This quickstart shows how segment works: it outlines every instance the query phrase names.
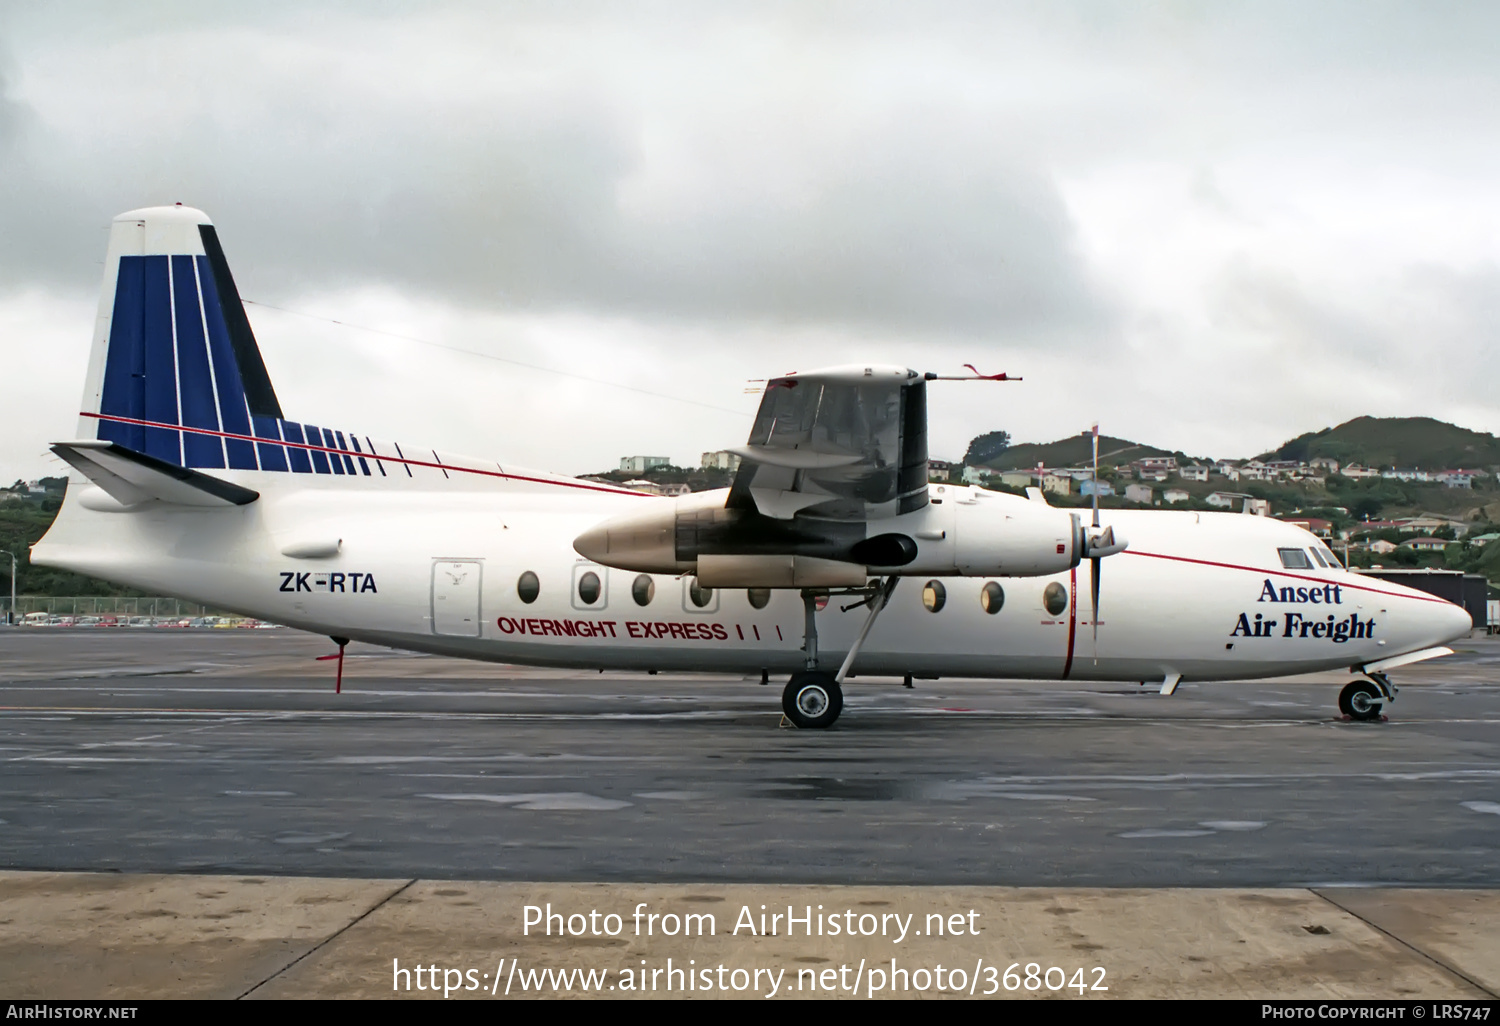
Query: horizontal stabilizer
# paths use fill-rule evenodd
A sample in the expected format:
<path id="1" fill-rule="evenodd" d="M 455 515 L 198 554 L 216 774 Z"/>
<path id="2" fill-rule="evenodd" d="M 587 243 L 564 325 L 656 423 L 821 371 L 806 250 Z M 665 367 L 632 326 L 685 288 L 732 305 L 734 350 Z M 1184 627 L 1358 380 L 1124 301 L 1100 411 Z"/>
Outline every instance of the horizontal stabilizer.
<path id="1" fill-rule="evenodd" d="M 178 466 L 128 448 L 116 442 L 101 440 L 80 440 L 52 444 L 51 450 L 123 506 L 131 507 L 152 501 L 187 507 L 216 508 L 247 505 L 260 497 L 257 492 L 192 469 Z"/>

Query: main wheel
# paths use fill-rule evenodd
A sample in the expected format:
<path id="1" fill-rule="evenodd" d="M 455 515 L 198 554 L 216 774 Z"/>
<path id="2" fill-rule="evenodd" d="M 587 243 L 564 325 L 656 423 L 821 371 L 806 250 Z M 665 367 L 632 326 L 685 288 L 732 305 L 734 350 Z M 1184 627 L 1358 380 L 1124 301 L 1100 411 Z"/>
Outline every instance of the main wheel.
<path id="1" fill-rule="evenodd" d="M 830 673 L 812 670 L 800 672 L 793 675 L 784 689 L 782 698 L 783 710 L 787 718 L 800 729 L 822 729 L 831 726 L 838 718 L 842 709 L 842 688 Z"/>
<path id="2" fill-rule="evenodd" d="M 1383 697 L 1378 689 L 1373 683 L 1361 680 L 1349 682 L 1341 691 L 1338 702 L 1340 710 L 1343 714 L 1357 721 L 1374 721 L 1380 718 L 1383 705 Z"/>

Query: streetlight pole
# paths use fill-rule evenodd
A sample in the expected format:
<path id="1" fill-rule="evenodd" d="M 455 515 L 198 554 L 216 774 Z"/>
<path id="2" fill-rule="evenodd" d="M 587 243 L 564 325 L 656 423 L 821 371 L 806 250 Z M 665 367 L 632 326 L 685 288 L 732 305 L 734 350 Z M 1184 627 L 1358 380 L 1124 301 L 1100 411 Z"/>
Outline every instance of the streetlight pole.
<path id="1" fill-rule="evenodd" d="M 10 603 L 7 613 L 7 623 L 15 624 L 16 592 L 17 562 L 14 552 L 4 551 L 3 554 L 9 556 L 11 564 L 10 577 Z"/>

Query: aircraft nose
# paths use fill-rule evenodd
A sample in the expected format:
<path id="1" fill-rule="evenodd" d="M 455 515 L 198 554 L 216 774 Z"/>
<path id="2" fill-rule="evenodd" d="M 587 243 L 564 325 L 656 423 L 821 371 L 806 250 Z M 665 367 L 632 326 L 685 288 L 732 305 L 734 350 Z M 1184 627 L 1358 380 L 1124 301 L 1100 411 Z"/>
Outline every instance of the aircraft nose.
<path id="1" fill-rule="evenodd" d="M 1470 613 L 1460 606 L 1452 603 L 1446 603 L 1435 607 L 1437 615 L 1434 619 L 1434 632 L 1436 636 L 1432 644 L 1440 644 L 1466 637 L 1473 628 L 1473 621 Z"/>

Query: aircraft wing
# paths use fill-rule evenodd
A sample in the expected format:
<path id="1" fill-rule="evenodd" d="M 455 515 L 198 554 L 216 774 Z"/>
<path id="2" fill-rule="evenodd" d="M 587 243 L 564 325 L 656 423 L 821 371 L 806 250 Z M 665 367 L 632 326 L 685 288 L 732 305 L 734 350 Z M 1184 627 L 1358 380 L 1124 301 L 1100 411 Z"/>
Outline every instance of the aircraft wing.
<path id="1" fill-rule="evenodd" d="M 753 510 L 774 519 L 789 520 L 801 513 L 831 520 L 862 521 L 885 518 L 919 509 L 927 503 L 927 439 L 925 379 L 918 372 L 901 367 L 856 365 L 769 379 L 747 445 L 730 450 L 743 459 L 726 504 L 729 509 Z"/>
<path id="2" fill-rule="evenodd" d="M 111 441 L 97 440 L 79 440 L 52 444 L 51 450 L 125 507 L 153 500 L 174 505 L 215 508 L 249 504 L 259 498 L 258 492 L 198 471 L 168 463 Z"/>

